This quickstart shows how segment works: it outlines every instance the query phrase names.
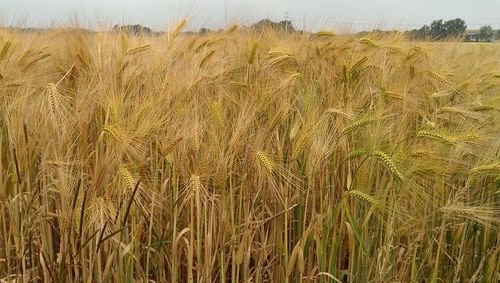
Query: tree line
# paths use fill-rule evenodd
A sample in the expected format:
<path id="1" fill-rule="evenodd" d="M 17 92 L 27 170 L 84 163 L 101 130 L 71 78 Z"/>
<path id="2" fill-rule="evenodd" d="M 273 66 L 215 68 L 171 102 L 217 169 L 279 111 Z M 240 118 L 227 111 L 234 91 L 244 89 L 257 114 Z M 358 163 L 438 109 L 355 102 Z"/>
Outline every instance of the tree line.
<path id="1" fill-rule="evenodd" d="M 443 40 L 464 38 L 467 28 L 466 22 L 460 18 L 450 20 L 444 21 L 443 19 L 435 20 L 429 25 L 424 25 L 419 29 L 414 29 L 409 32 L 410 37 L 414 39 L 425 40 Z M 493 41 L 494 37 L 496 37 L 496 39 L 500 39 L 500 30 L 495 33 L 490 25 L 481 26 L 476 35 L 479 41 Z"/>
<path id="2" fill-rule="evenodd" d="M 414 40 L 434 40 L 438 41 L 442 40 L 459 39 L 466 38 L 467 25 L 465 21 L 460 18 L 444 21 L 443 19 L 435 20 L 429 25 L 424 25 L 419 29 L 414 29 L 407 32 L 410 38 Z M 253 24 L 249 28 L 254 30 L 273 29 L 289 32 L 304 32 L 302 31 L 297 31 L 294 27 L 292 21 L 286 20 L 278 22 L 275 22 L 268 19 L 263 19 L 258 22 Z M 117 32 L 125 32 L 134 34 L 161 35 L 163 32 L 156 32 L 149 28 L 138 24 L 133 25 L 117 25 L 113 26 L 112 31 Z M 494 31 L 490 25 L 487 25 L 480 27 L 478 31 L 469 34 L 473 34 L 478 41 L 492 41 L 495 39 L 500 40 L 500 30 Z M 201 28 L 198 33 L 203 34 L 213 31 L 207 28 Z M 374 30 L 372 32 L 387 33 L 402 32 L 400 31 L 386 31 Z M 34 31 L 39 29 L 20 29 L 24 31 Z M 361 32 L 357 34 L 372 33 L 370 32 Z M 185 32 L 188 33 L 197 33 L 195 32 Z"/>

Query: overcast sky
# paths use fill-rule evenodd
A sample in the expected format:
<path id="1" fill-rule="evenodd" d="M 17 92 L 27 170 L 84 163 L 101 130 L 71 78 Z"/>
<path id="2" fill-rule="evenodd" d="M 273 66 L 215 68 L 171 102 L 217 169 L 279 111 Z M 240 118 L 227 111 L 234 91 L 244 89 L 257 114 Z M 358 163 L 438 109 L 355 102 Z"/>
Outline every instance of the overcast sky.
<path id="1" fill-rule="evenodd" d="M 161 30 L 183 17 L 188 17 L 191 29 L 197 29 L 201 27 L 218 28 L 233 22 L 248 24 L 263 18 L 278 20 L 290 19 L 297 28 L 311 30 L 324 29 L 343 30 L 363 30 L 375 28 L 392 29 L 403 29 L 418 28 L 424 24 L 428 24 L 435 19 L 453 19 L 458 17 L 465 20 L 469 28 L 475 28 L 488 24 L 500 29 L 500 0 L 299 0 L 0 0 L 0 21 L 1 25 L 47 26 L 54 25 L 58 26 L 68 24 L 70 18 L 77 18 L 80 25 L 93 28 L 97 22 L 107 27 L 114 24 L 141 24 L 157 30 Z"/>

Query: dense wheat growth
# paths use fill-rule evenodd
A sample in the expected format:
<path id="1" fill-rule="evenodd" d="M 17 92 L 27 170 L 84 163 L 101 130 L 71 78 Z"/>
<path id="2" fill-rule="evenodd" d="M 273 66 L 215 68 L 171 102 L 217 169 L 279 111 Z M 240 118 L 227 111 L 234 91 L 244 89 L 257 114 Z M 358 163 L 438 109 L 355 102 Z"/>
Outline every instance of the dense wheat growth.
<path id="1" fill-rule="evenodd" d="M 245 30 L 234 26 L 223 31 L 203 34 L 184 34 L 183 23 L 161 37 L 65 30 L 25 33 L 9 29 L 0 30 L 0 279 L 9 282 L 227 282 L 466 282 L 492 282 L 500 279 L 500 48 L 499 44 L 414 43 L 397 36 L 383 37 L 374 34 L 367 37 L 337 36 L 327 31 L 316 34 Z"/>

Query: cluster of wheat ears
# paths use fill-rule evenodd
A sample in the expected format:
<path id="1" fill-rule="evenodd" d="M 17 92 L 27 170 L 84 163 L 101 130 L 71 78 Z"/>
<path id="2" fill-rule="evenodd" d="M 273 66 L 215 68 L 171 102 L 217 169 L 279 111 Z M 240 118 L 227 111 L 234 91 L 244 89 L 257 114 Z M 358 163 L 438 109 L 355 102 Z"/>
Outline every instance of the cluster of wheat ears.
<path id="1" fill-rule="evenodd" d="M 424 43 L 407 42 L 403 36 L 384 36 L 373 34 L 363 38 L 322 32 L 314 34 L 247 30 L 232 26 L 223 31 L 203 34 L 182 34 L 184 22 L 167 34 L 151 36 L 63 29 L 27 33 L 9 29 L 0 29 L 0 282 L 315 282 L 415 282 L 430 281 L 463 282 L 467 280 L 489 282 L 499 280 L 500 235 L 500 48 L 498 44 Z"/>

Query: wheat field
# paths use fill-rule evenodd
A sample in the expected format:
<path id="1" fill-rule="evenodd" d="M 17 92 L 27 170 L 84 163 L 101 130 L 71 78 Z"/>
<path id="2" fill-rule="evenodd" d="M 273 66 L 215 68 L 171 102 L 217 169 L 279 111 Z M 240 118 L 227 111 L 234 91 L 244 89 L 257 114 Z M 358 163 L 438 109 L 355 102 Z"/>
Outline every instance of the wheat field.
<path id="1" fill-rule="evenodd" d="M 500 44 L 484 44 L 408 42 L 402 35 L 371 34 L 363 38 L 326 32 L 293 34 L 271 30 L 255 31 L 232 26 L 222 31 L 203 34 L 183 34 L 184 21 L 164 35 L 153 36 L 65 29 L 28 32 L 0 29 L 0 282 L 494 282 L 499 280 L 500 222 Z"/>

